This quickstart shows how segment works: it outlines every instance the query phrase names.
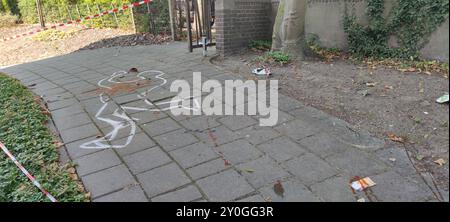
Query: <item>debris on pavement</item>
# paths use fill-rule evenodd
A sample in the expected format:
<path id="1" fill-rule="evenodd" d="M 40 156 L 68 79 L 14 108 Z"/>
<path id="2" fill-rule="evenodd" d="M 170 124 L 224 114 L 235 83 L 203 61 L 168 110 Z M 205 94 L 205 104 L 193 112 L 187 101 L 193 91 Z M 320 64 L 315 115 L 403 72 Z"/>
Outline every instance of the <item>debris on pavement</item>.
<path id="1" fill-rule="evenodd" d="M 366 202 L 365 198 L 361 198 L 356 201 L 358 202 Z"/>
<path id="2" fill-rule="evenodd" d="M 401 143 L 405 143 L 405 142 L 404 138 L 398 136 L 392 133 L 388 133 L 388 136 L 391 141 Z"/>
<path id="3" fill-rule="evenodd" d="M 351 184 L 351 188 L 355 191 L 359 191 L 360 192 L 366 190 L 368 188 L 375 186 L 376 184 L 373 180 L 368 177 L 352 182 Z"/>
<path id="4" fill-rule="evenodd" d="M 257 68 L 252 71 L 253 74 L 257 75 L 261 75 L 261 76 L 263 75 L 268 76 L 272 75 L 272 74 L 269 68 L 265 67 L 263 68 Z"/>
<path id="5" fill-rule="evenodd" d="M 444 95 L 440 97 L 435 101 L 440 104 L 448 103 L 449 101 L 449 94 L 445 94 L 447 95 Z"/>
<path id="6" fill-rule="evenodd" d="M 132 73 L 137 73 L 138 71 L 138 69 L 133 67 L 134 68 L 132 68 L 127 72 Z"/>
<path id="7" fill-rule="evenodd" d="M 274 192 L 278 195 L 282 197 L 284 197 L 284 193 L 285 191 L 281 182 L 281 181 L 278 180 L 274 185 Z"/>
<path id="8" fill-rule="evenodd" d="M 247 172 L 248 173 L 253 173 L 256 171 L 253 169 L 244 169 L 243 171 Z"/>
<path id="9" fill-rule="evenodd" d="M 446 162 L 445 160 L 441 158 L 442 159 L 439 159 L 433 162 L 439 165 L 439 166 L 443 166 L 447 163 Z"/>

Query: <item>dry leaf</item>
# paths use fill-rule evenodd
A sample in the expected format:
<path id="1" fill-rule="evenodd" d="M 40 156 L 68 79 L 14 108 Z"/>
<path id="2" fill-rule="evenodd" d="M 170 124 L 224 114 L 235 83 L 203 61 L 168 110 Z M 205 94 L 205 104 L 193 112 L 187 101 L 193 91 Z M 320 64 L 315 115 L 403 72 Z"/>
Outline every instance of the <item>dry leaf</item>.
<path id="1" fill-rule="evenodd" d="M 252 169 L 244 169 L 245 172 L 249 173 L 253 173 L 256 171 Z"/>
<path id="2" fill-rule="evenodd" d="M 404 138 L 398 136 L 392 133 L 389 133 L 388 136 L 390 140 L 394 142 L 402 143 L 406 142 L 404 140 Z"/>
<path id="3" fill-rule="evenodd" d="M 57 149 L 58 149 L 65 145 L 64 143 L 59 141 L 55 141 L 54 144 Z"/>
<path id="4" fill-rule="evenodd" d="M 284 193 L 285 191 L 282 184 L 281 185 L 281 181 L 277 181 L 274 185 L 274 192 L 278 195 L 282 197 L 284 197 Z"/>
<path id="5" fill-rule="evenodd" d="M 441 158 L 442 159 L 439 159 L 433 162 L 439 165 L 439 166 L 443 166 L 447 163 L 446 162 L 445 160 Z"/>
<path id="6" fill-rule="evenodd" d="M 374 87 L 379 83 L 371 82 L 370 83 L 366 83 L 366 86 L 369 87 Z"/>
<path id="7" fill-rule="evenodd" d="M 385 89 L 389 90 L 393 90 L 395 88 L 393 86 L 385 85 Z"/>

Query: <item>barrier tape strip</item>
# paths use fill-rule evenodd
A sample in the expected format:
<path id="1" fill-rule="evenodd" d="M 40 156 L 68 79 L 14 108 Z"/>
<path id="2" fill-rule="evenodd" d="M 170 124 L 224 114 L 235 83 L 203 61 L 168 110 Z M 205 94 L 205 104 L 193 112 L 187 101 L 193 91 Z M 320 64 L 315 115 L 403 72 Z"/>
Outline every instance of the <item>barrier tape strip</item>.
<path id="1" fill-rule="evenodd" d="M 74 21 L 69 21 L 65 23 L 62 23 L 39 29 L 29 32 L 21 34 L 20 34 L 6 38 L 0 39 L 0 42 L 5 42 L 11 40 L 20 38 L 25 36 L 29 36 L 44 31 L 51 29 L 55 29 L 59 27 L 65 26 L 67 25 L 80 23 L 83 21 L 101 17 L 106 15 L 115 13 L 143 5 L 153 1 L 154 0 L 145 0 L 137 2 L 128 4 L 123 6 L 119 8 L 116 8 L 109 10 L 96 14 L 78 19 Z"/>
<path id="2" fill-rule="evenodd" d="M 0 142 L 0 147 L 3 151 L 15 164 L 28 178 L 49 200 L 53 202 L 57 202 L 57 201 L 50 193 L 46 191 L 36 179 L 20 164 L 14 156 L 13 156 L 2 142 Z"/>

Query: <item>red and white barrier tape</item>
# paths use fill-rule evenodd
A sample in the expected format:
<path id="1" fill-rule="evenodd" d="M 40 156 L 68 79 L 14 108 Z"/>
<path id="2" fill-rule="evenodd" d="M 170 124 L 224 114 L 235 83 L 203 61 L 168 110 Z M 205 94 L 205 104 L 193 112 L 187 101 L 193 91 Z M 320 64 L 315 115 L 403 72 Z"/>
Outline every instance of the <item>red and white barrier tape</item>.
<path id="1" fill-rule="evenodd" d="M 9 151 L 4 144 L 0 142 L 0 147 L 3 151 L 15 164 L 28 178 L 45 196 L 51 201 L 53 202 L 57 202 L 57 201 L 50 193 L 46 191 L 34 177 L 20 164 L 17 160 Z"/>
<path id="2" fill-rule="evenodd" d="M 39 29 L 29 32 L 13 36 L 6 38 L 0 39 L 0 42 L 3 42 L 19 38 L 26 36 L 28 36 L 44 31 L 51 29 L 56 29 L 56 28 L 65 26 L 71 24 L 81 23 L 83 21 L 92 19 L 104 16 L 110 14 L 116 13 L 120 11 L 125 11 L 125 10 L 140 6 L 148 3 L 153 1 L 151 0 L 144 0 L 142 1 L 141 1 L 122 6 L 123 7 L 117 8 L 116 8 L 102 12 L 98 14 L 93 15 L 78 19 L 74 21 L 69 21 L 65 23 L 62 23 Z"/>

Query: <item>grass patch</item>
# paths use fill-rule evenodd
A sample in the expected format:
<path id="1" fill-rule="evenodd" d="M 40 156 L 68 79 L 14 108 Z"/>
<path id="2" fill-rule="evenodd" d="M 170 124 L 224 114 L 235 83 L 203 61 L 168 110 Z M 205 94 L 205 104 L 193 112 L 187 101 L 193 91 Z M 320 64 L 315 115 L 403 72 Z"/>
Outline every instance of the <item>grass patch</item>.
<path id="1" fill-rule="evenodd" d="M 249 48 L 255 50 L 262 51 L 266 51 L 270 50 L 272 45 L 272 41 L 270 40 L 255 40 L 257 41 L 253 41 L 249 44 Z"/>
<path id="2" fill-rule="evenodd" d="M 0 28 L 9 27 L 15 26 L 17 23 L 19 19 L 18 16 L 4 13 L 0 13 Z"/>
<path id="3" fill-rule="evenodd" d="M 47 42 L 65 39 L 71 37 L 75 34 L 76 30 L 72 29 L 68 31 L 63 31 L 54 29 L 50 29 L 45 31 L 40 32 L 30 38 L 34 40 L 35 41 Z"/>
<path id="4" fill-rule="evenodd" d="M 257 60 L 261 62 L 274 63 L 279 63 L 282 65 L 284 65 L 290 62 L 292 58 L 290 55 L 279 51 L 272 51 L 266 53 L 262 56 L 258 57 Z"/>
<path id="5" fill-rule="evenodd" d="M 41 184 L 46 189 L 60 202 L 76 202 L 87 201 L 89 198 L 80 182 L 76 180 L 73 167 L 69 165 L 64 166 L 60 166 L 58 162 L 58 153 L 57 149 L 58 143 L 49 131 L 46 125 L 48 117 L 42 110 L 42 108 L 33 94 L 17 80 L 0 73 L 0 139 L 5 145 L 22 164 Z M 47 202 L 48 200 L 21 172 L 16 166 L 4 153 L 0 151 L 0 202 Z"/>

